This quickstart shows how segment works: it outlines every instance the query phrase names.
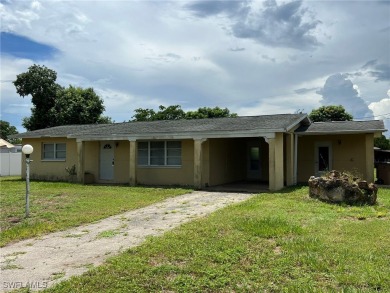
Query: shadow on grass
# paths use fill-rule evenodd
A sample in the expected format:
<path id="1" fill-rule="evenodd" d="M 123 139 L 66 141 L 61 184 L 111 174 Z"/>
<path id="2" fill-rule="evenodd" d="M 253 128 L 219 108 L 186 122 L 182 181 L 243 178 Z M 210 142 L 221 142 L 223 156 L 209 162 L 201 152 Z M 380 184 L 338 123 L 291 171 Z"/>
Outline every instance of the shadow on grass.
<path id="1" fill-rule="evenodd" d="M 25 179 L 23 179 L 20 177 L 0 177 L 1 182 L 2 181 L 13 182 L 25 182 Z M 32 181 L 31 179 L 30 181 Z"/>

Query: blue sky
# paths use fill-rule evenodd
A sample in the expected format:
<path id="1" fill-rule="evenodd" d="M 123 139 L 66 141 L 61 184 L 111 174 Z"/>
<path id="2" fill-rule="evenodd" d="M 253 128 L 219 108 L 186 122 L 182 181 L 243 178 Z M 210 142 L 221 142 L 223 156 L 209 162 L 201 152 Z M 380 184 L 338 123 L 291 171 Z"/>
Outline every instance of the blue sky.
<path id="1" fill-rule="evenodd" d="M 33 60 L 38 62 L 43 61 L 48 59 L 52 59 L 58 50 L 54 47 L 39 43 L 29 39 L 29 38 L 12 33 L 6 32 L 0 32 L 1 49 L 1 53 L 6 55 L 7 54 L 17 58 L 24 59 L 28 59 Z"/>
<path id="2" fill-rule="evenodd" d="M 17 74 L 24 72 L 34 63 L 46 66 L 58 72 L 58 82 L 64 86 L 72 85 L 93 88 L 104 100 L 107 115 L 119 122 L 130 120 L 136 108 L 156 108 L 160 105 L 180 104 L 186 111 L 205 106 L 227 107 L 240 115 L 253 115 L 291 113 L 300 110 L 307 112 L 322 105 L 341 104 L 358 119 L 384 119 L 390 129 L 390 1 L 148 1 L 20 1 L 4 0 L 0 2 L 1 30 L 1 119 L 8 121 L 22 131 L 22 118 L 30 115 L 31 99 L 18 96 L 12 83 Z"/>

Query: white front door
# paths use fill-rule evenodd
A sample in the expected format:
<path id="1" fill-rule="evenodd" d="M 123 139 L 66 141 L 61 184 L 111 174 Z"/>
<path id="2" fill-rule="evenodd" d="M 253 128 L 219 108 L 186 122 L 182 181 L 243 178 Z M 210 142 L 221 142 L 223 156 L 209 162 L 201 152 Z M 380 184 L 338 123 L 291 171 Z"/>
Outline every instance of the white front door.
<path id="1" fill-rule="evenodd" d="M 114 179 L 114 151 L 115 146 L 114 142 L 108 141 L 104 142 L 100 142 L 100 179 L 103 180 L 110 180 Z"/>
<path id="2" fill-rule="evenodd" d="M 321 142 L 323 143 L 318 143 L 316 144 L 315 153 L 315 172 L 316 176 L 320 176 L 327 172 L 331 171 L 332 169 L 332 150 L 331 143 L 329 142 Z"/>

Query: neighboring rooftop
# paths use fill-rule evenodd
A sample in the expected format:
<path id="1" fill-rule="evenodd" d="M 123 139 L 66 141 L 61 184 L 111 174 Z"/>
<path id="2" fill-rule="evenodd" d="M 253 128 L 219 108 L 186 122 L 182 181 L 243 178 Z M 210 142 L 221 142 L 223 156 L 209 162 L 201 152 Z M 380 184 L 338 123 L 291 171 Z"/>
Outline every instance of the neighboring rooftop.
<path id="1" fill-rule="evenodd" d="M 382 120 L 372 120 L 368 121 L 343 121 L 321 122 L 315 122 L 309 125 L 301 125 L 295 132 L 299 134 L 306 135 L 326 134 L 341 133 L 367 133 L 382 132 L 386 131 L 384 124 Z"/>
<path id="2" fill-rule="evenodd" d="M 275 115 L 249 116 L 230 118 L 197 119 L 189 120 L 167 120 L 157 121 L 102 124 L 77 125 L 61 126 L 27 132 L 16 135 L 13 137 L 22 138 L 55 137 L 73 137 L 77 138 L 90 137 L 96 137 L 141 136 L 158 134 L 173 135 L 197 134 L 210 133 L 226 133 L 226 134 L 238 132 L 283 132 L 288 131 L 302 121 L 309 124 L 309 121 L 306 114 L 277 114 Z"/>

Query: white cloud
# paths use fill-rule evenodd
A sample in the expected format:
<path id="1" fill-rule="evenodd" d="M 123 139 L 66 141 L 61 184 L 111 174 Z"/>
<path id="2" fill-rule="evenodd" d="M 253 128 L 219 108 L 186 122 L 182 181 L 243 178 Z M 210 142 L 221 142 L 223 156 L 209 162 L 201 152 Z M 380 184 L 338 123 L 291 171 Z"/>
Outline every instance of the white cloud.
<path id="1" fill-rule="evenodd" d="M 31 4 L 31 8 L 35 10 L 40 10 L 41 8 L 41 3 L 38 1 L 32 1 Z"/>
<path id="2" fill-rule="evenodd" d="M 369 105 L 369 107 L 373 112 L 375 116 L 375 119 L 383 120 L 385 124 L 386 129 L 390 130 L 390 90 L 387 93 L 388 97 L 381 100 L 377 102 L 374 102 Z M 384 134 L 389 137 L 390 137 L 390 131 L 388 131 Z"/>
<path id="3" fill-rule="evenodd" d="M 280 0 L 268 16 L 274 22 L 284 17 L 303 26 L 319 19 L 322 23 L 302 31 L 302 38 L 311 34 L 323 45 L 310 52 L 278 46 L 271 47 L 264 43 L 238 37 L 231 33 L 232 21 L 228 17 L 244 4 L 233 1 L 226 9 L 226 3 L 203 3 L 209 11 L 229 11 L 223 16 L 199 18 L 188 11 L 189 1 L 96 1 L 92 6 L 90 1 L 14 1 L 0 5 L 2 30 L 9 31 L 55 47 L 61 52 L 44 64 L 58 73 L 58 82 L 63 86 L 73 85 L 94 88 L 104 99 L 106 114 L 118 122 L 130 119 L 134 108 L 156 108 L 160 105 L 182 104 L 183 109 L 194 109 L 205 106 L 227 107 L 232 111 L 244 115 L 291 112 L 302 109 L 307 113 L 320 105 L 320 96 L 314 92 L 324 86 L 325 79 L 336 72 L 351 73 L 362 72 L 360 76 L 347 77 L 351 83 L 349 93 L 373 103 L 382 99 L 384 90 L 388 91 L 388 82 L 383 80 L 390 49 L 390 40 L 383 28 L 388 27 L 385 9 L 374 3 L 359 3 L 347 1 L 305 1 L 285 6 Z M 14 79 L 18 73 L 24 72 L 33 61 L 16 59 L 9 56 L 2 56 L 2 79 Z M 2 101 L 2 112 L 17 101 L 26 102 L 16 94 L 12 84 L 6 83 L 1 89 Z M 245 1 L 257 15 L 266 10 L 260 1 Z M 361 69 L 369 60 L 378 60 L 366 70 Z M 254 23 L 245 25 L 245 29 L 259 26 L 259 19 Z M 286 29 L 278 27 L 282 35 L 292 27 L 287 25 Z M 15 125 L 20 125 L 22 115 L 18 115 Z M 293 37 L 279 41 L 293 43 Z M 266 25 L 267 31 L 272 32 L 272 25 Z"/>
<path id="4" fill-rule="evenodd" d="M 321 104 L 326 106 L 329 105 L 342 105 L 346 110 L 349 113 L 357 120 L 365 120 L 373 117 L 373 113 L 360 95 L 360 93 L 358 90 L 358 86 L 353 84 L 351 80 L 346 78 L 345 76 L 339 73 L 340 74 L 335 74 L 328 77 L 323 87 L 317 93 L 322 96 Z"/>

